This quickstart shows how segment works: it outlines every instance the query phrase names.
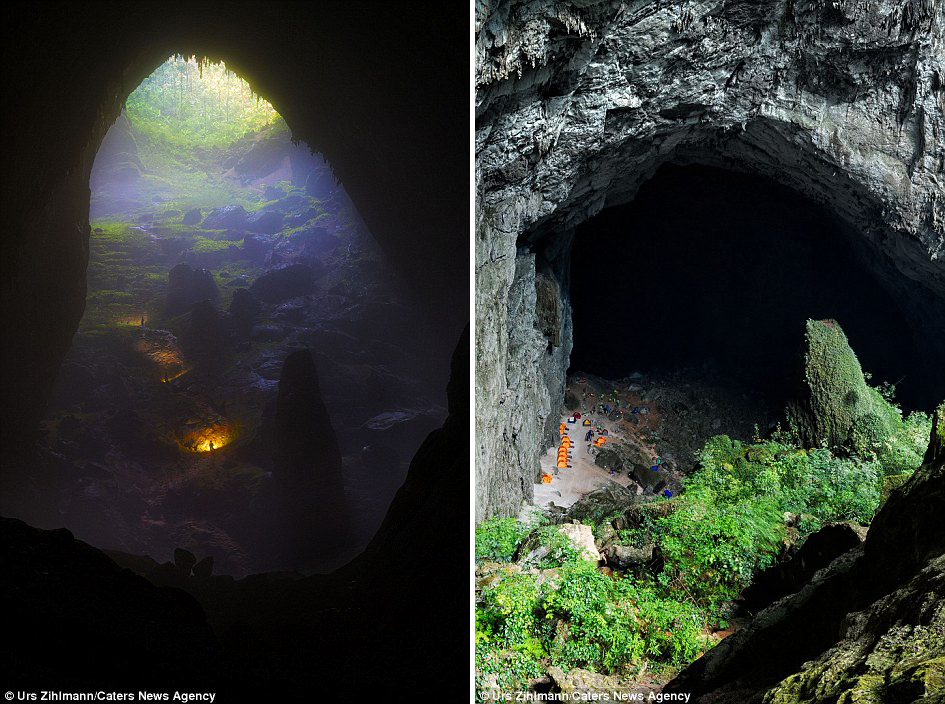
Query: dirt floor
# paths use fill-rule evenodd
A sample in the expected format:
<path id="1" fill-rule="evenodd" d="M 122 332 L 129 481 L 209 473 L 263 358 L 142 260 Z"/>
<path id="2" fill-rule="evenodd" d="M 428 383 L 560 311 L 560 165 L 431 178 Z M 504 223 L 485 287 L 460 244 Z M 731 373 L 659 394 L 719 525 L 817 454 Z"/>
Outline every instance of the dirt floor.
<path id="1" fill-rule="evenodd" d="M 560 421 L 571 444 L 566 468 L 557 467 L 560 443 L 548 449 L 541 458 L 541 472 L 550 477 L 550 482 L 534 485 L 534 505 L 542 508 L 570 506 L 591 491 L 609 482 L 615 482 L 638 493 L 679 492 L 683 478 L 696 466 L 698 452 L 708 438 L 722 433 L 745 441 L 773 429 L 774 414 L 764 399 L 724 379 L 694 372 L 676 372 L 654 375 L 634 374 L 624 379 L 613 381 L 578 373 L 569 378 L 564 402 L 560 410 Z M 754 426 L 758 419 L 763 419 L 763 428 Z M 601 437 L 604 441 L 602 447 L 595 447 Z"/>

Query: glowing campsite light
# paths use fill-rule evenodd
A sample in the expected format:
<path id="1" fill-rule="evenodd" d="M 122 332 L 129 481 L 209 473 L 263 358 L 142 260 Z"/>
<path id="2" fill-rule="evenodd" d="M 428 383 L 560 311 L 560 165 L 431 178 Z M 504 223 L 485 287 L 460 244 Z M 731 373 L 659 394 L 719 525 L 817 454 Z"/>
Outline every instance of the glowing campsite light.
<path id="1" fill-rule="evenodd" d="M 195 453 L 202 453 L 213 452 L 222 448 L 229 444 L 232 439 L 228 428 L 221 425 L 215 425 L 194 431 L 183 438 L 182 445 L 183 449 Z"/>

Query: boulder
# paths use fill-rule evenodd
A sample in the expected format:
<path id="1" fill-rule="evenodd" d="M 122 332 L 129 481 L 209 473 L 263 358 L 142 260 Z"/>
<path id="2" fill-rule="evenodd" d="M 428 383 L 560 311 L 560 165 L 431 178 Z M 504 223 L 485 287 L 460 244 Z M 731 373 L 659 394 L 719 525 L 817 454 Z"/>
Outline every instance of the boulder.
<path id="1" fill-rule="evenodd" d="M 337 237 L 329 233 L 326 229 L 318 227 L 313 227 L 301 231 L 290 236 L 289 241 L 293 244 L 300 244 L 303 255 L 311 257 L 320 255 L 330 251 L 338 245 L 339 241 Z"/>
<path id="2" fill-rule="evenodd" d="M 199 579 L 206 579 L 213 575 L 214 559 L 212 556 L 208 556 L 193 564 L 193 577 Z"/>
<path id="3" fill-rule="evenodd" d="M 756 613 L 773 602 L 789 594 L 795 593 L 811 580 L 814 573 L 825 567 L 842 554 L 862 544 L 865 537 L 865 530 L 848 523 L 826 524 L 818 531 L 808 537 L 800 549 L 788 560 L 774 566 L 757 576 L 749 586 L 742 592 L 742 608 L 751 613 Z"/>
<path id="4" fill-rule="evenodd" d="M 607 545 L 602 552 L 608 563 L 611 567 L 624 570 L 651 562 L 653 558 L 654 547 L 654 543 L 648 543 L 639 548 L 632 546 L 613 544 Z"/>
<path id="5" fill-rule="evenodd" d="M 244 236 L 242 250 L 243 256 L 257 264 L 261 264 L 265 262 L 272 248 L 273 244 L 272 238 L 264 235 L 256 234 L 248 234 Z"/>
<path id="6" fill-rule="evenodd" d="M 320 200 L 326 200 L 330 198 L 336 187 L 334 175 L 328 170 L 314 171 L 309 174 L 305 184 L 305 189 L 307 194 Z"/>
<path id="7" fill-rule="evenodd" d="M 245 338 L 249 336 L 260 314 L 260 304 L 246 288 L 238 288 L 234 291 L 228 312 L 230 317 L 230 321 L 238 337 Z"/>
<path id="8" fill-rule="evenodd" d="M 635 494 L 630 490 L 615 482 L 608 483 L 586 494 L 568 508 L 565 519 L 569 521 L 576 520 L 591 523 L 598 523 L 616 514 L 621 514 L 635 502 Z"/>
<path id="9" fill-rule="evenodd" d="M 601 559 L 595 543 L 591 526 L 578 523 L 565 523 L 557 526 L 556 530 L 567 538 L 570 544 L 577 552 L 580 558 L 597 563 Z M 517 562 L 524 564 L 531 564 L 540 562 L 549 552 L 548 548 L 541 544 L 540 534 L 539 530 L 535 530 L 524 539 L 517 552 Z"/>
<path id="10" fill-rule="evenodd" d="M 276 211 L 286 213 L 308 202 L 308 197 L 298 194 L 292 194 L 273 202 L 263 206 L 262 211 Z"/>
<path id="11" fill-rule="evenodd" d="M 604 449 L 599 453 L 595 459 L 595 464 L 604 469 L 610 471 L 621 471 L 624 465 L 623 458 L 615 451 L 611 449 Z"/>
<path id="12" fill-rule="evenodd" d="M 271 303 L 279 303 L 288 299 L 309 294 L 315 290 L 317 273 L 313 267 L 301 263 L 274 270 L 257 278 L 249 289 L 253 295 L 264 302 Z"/>
<path id="13" fill-rule="evenodd" d="M 628 693 L 625 687 L 616 676 L 609 676 L 577 668 L 572 669 L 567 673 L 555 666 L 550 666 L 547 671 L 549 677 L 553 680 L 554 686 L 560 693 L 561 698 L 567 701 L 610 701 L 615 692 L 619 692 L 623 695 Z"/>
<path id="14" fill-rule="evenodd" d="M 282 198 L 285 194 L 284 190 L 280 188 L 273 185 L 267 185 L 264 191 L 264 197 L 268 200 L 274 200 Z"/>
<path id="15" fill-rule="evenodd" d="M 168 278 L 168 289 L 165 307 L 165 312 L 169 315 L 178 315 L 184 312 L 195 303 L 203 300 L 216 301 L 219 297 L 219 290 L 211 273 L 205 269 L 194 270 L 189 264 L 178 264 L 169 271 Z"/>
<path id="16" fill-rule="evenodd" d="M 286 216 L 286 225 L 290 227 L 298 227 L 304 224 L 318 215 L 318 211 L 313 208 L 308 208 L 303 211 Z"/>
<path id="17" fill-rule="evenodd" d="M 185 213 L 182 219 L 182 224 L 187 225 L 196 225 L 200 223 L 203 217 L 202 212 L 200 208 L 192 208 Z"/>
<path id="18" fill-rule="evenodd" d="M 267 234 L 274 234 L 282 229 L 284 218 L 282 214 L 276 211 L 257 212 L 250 216 L 245 222 L 244 228 L 249 232 Z"/>
<path id="19" fill-rule="evenodd" d="M 833 320 L 807 320 L 803 351 L 801 379 L 796 398 L 787 404 L 786 415 L 801 442 L 807 447 L 848 447 L 862 454 L 876 447 L 901 425 L 901 419 L 896 411 L 873 389 L 867 385 L 860 364 L 839 324 Z"/>
<path id="20" fill-rule="evenodd" d="M 202 300 L 192 306 L 189 318 L 181 336 L 181 341 L 190 357 L 195 359 L 207 368 L 213 368 L 223 361 L 226 342 L 226 330 L 221 314 L 209 300 Z"/>
<path id="21" fill-rule="evenodd" d="M 178 571 L 185 576 L 190 576 L 193 568 L 197 561 L 195 555 L 191 552 L 185 549 L 177 547 L 174 552 L 174 563 Z"/>
<path id="22" fill-rule="evenodd" d="M 207 216 L 202 223 L 202 227 L 206 229 L 226 229 L 230 228 L 243 229 L 249 217 L 249 215 L 243 207 L 239 205 L 229 205 L 213 209 Z"/>

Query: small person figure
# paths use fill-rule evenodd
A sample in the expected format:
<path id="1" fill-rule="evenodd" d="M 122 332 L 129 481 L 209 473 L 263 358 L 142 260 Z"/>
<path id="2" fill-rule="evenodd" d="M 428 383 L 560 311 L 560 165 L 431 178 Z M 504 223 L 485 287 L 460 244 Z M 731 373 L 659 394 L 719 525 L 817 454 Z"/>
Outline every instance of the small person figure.
<path id="1" fill-rule="evenodd" d="M 593 430 L 589 429 L 585 438 L 585 442 L 590 442 L 593 435 Z"/>

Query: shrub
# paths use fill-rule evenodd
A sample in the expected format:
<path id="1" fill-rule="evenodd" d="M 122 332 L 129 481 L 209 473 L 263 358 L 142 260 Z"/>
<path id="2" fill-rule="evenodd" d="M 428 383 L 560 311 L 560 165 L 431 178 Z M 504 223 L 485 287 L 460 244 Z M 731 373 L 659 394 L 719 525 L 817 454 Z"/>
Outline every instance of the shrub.
<path id="1" fill-rule="evenodd" d="M 529 525 L 522 523 L 511 517 L 501 519 L 496 517 L 480 524 L 475 531 L 475 556 L 477 560 L 482 559 L 510 562 L 518 545 L 528 534 L 531 530 Z"/>
<path id="2" fill-rule="evenodd" d="M 782 514 L 775 500 L 769 497 L 746 499 L 733 503 L 719 501 L 712 492 L 703 488 L 686 495 L 675 512 L 657 521 L 659 543 L 666 562 L 664 570 L 673 585 L 716 618 L 720 616 L 723 602 L 733 599 L 750 581 L 755 572 L 773 563 L 779 550 L 784 531 Z"/>

